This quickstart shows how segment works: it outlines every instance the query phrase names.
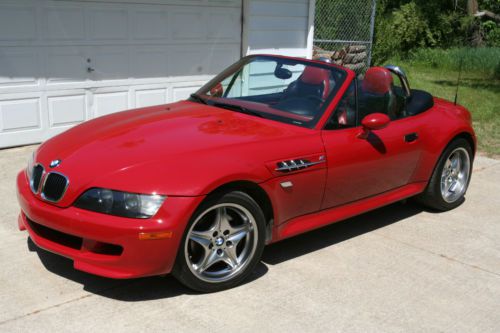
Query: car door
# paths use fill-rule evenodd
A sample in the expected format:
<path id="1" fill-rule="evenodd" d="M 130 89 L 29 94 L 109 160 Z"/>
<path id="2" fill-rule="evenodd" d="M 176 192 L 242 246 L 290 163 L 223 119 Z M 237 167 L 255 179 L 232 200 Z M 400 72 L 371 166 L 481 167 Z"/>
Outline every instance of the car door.
<path id="1" fill-rule="evenodd" d="M 356 99 L 356 81 L 352 81 L 350 89 L 343 96 L 326 127 L 322 131 L 322 138 L 324 143 L 328 165 L 326 185 L 322 209 L 333 207 L 373 196 L 405 185 L 409 183 L 418 162 L 421 151 L 421 145 L 418 139 L 418 135 L 420 124 L 412 124 L 412 117 L 391 121 L 387 127 L 381 130 L 371 131 L 366 139 L 360 138 L 359 134 L 363 131 L 357 114 Z M 347 113 L 351 113 L 351 117 L 342 117 Z M 339 119 L 344 119 L 343 124 L 339 124 Z"/>

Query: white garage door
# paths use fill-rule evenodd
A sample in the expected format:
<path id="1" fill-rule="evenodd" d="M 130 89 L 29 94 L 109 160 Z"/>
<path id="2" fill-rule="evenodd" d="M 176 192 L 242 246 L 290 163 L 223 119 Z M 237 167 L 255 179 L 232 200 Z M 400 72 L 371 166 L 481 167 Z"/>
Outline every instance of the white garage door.
<path id="1" fill-rule="evenodd" d="M 11 146 L 40 142 L 85 120 L 126 109 L 169 102 L 184 99 L 220 70 L 239 58 L 241 45 L 241 0 L 203 0 L 95 1 L 1 0 L 0 5 L 0 148 Z"/>

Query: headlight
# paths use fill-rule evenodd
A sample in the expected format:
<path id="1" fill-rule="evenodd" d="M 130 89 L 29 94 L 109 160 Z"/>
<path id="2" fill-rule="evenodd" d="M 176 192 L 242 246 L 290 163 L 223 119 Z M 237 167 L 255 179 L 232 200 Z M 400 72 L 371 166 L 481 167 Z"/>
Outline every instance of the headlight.
<path id="1" fill-rule="evenodd" d="M 107 214 L 133 218 L 149 218 L 156 214 L 156 213 L 163 203 L 166 197 L 159 195 L 150 195 L 129 193 L 106 189 L 98 188 L 93 188 L 88 190 L 78 198 L 74 206 L 84 209 Z"/>

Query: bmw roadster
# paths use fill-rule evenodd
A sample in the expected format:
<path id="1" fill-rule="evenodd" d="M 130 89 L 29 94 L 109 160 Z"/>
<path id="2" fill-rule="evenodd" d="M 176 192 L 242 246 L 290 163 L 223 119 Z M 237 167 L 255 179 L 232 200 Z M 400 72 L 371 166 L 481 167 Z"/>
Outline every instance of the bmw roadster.
<path id="1" fill-rule="evenodd" d="M 243 57 L 184 101 L 112 114 L 83 123 L 43 143 L 17 177 L 18 198 L 21 209 L 18 224 L 39 247 L 72 259 L 76 269 L 110 278 L 130 278 L 171 273 L 185 285 L 198 291 L 209 292 L 237 286 L 250 274 L 259 261 L 265 245 L 411 197 L 430 208 L 443 211 L 455 208 L 463 202 L 470 179 L 476 143 L 469 112 L 463 107 L 411 88 L 403 71 L 395 66 L 369 68 L 363 79 L 358 79 L 352 71 L 326 62 L 267 55 Z"/>

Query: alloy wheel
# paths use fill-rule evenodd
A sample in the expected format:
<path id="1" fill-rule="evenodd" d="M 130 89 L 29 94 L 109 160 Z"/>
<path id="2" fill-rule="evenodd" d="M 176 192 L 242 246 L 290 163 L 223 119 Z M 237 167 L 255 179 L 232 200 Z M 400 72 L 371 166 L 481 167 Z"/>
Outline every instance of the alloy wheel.
<path id="1" fill-rule="evenodd" d="M 445 163 L 442 171 L 440 187 L 443 200 L 449 203 L 453 203 L 462 197 L 467 189 L 470 173 L 470 159 L 469 154 L 466 149 L 459 147 L 452 151 L 448 157 Z"/>
<path id="2" fill-rule="evenodd" d="M 258 241 L 257 225 L 254 217 L 249 210 L 240 205 L 232 203 L 225 203 L 212 206 L 199 215 L 188 231 L 187 238 L 184 248 L 184 255 L 189 268 L 196 277 L 206 282 L 216 283 L 227 281 L 242 272 L 252 259 L 257 247 Z"/>

